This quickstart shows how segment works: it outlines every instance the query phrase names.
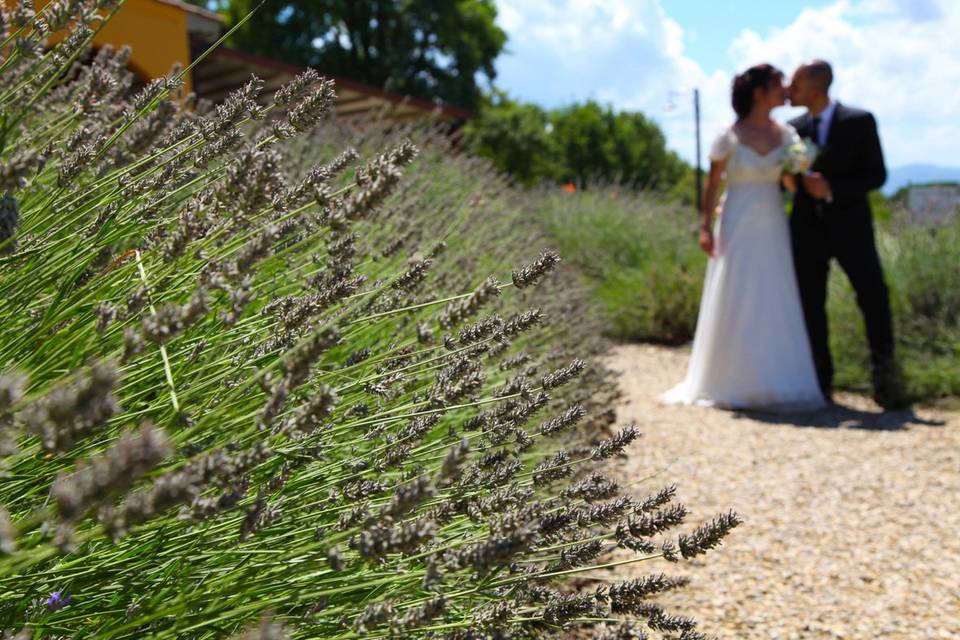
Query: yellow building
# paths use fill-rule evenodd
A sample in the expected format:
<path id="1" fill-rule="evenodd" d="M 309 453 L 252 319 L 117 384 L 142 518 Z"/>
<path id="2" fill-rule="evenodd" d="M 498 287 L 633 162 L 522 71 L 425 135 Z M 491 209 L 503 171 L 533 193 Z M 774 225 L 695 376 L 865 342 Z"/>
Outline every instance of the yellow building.
<path id="1" fill-rule="evenodd" d="M 166 75 L 176 63 L 185 67 L 223 34 L 223 20 L 218 14 L 178 0 L 126 0 L 115 16 L 94 38 L 94 46 L 127 44 L 133 48 L 129 66 L 143 81 Z M 221 46 L 195 67 L 185 80 L 186 91 L 195 91 L 198 96 L 219 102 L 231 91 L 241 86 L 253 73 L 265 81 L 265 98 L 304 69 L 228 47 Z M 357 119 L 375 116 L 395 123 L 430 118 L 442 119 L 454 127 L 473 116 L 470 112 L 392 93 L 343 78 L 335 78 L 337 94 L 336 111 L 339 118 Z M 41 8 L 50 0 L 36 0 L 37 9 Z M 17 0 L 7 0 L 8 6 Z"/>
<path id="2" fill-rule="evenodd" d="M 94 46 L 99 47 L 109 43 L 116 46 L 127 44 L 133 49 L 128 67 L 142 79 L 147 80 L 166 75 L 177 62 L 185 68 L 191 62 L 191 42 L 197 39 L 215 40 L 222 30 L 222 20 L 218 14 L 175 0 L 126 0 L 115 16 L 94 36 Z M 37 0 L 36 7 L 40 11 L 50 0 Z M 192 80 L 189 76 L 186 80 L 187 91 L 193 90 Z M 7 0 L 8 7 L 18 0 Z"/>

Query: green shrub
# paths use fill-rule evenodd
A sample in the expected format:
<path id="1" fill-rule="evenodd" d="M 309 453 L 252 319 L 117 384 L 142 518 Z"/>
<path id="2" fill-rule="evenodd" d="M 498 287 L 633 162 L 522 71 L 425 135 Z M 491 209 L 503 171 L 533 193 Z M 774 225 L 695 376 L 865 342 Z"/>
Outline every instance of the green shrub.
<path id="1" fill-rule="evenodd" d="M 593 467 L 637 438 L 632 425 L 612 431 L 615 384 L 603 366 L 580 360 L 604 349 L 591 309 L 530 219 L 530 202 L 476 159 L 450 156 L 430 132 L 345 129 L 325 119 L 334 87 L 306 73 L 262 104 L 256 79 L 213 110 L 178 97 L 179 71 L 130 95 L 125 51 L 102 48 L 88 65 L 76 65 L 92 36 L 84 19 L 62 43 L 42 53 L 37 19 L 57 30 L 66 3 L 54 2 L 35 19 L 26 2 L 2 22 L 13 25 L 0 70 L 0 472 L 0 630 L 23 637 L 215 638 L 250 630 L 249 638 L 298 637 L 539 637 L 562 628 L 604 621 L 629 627 L 635 617 L 665 631 L 693 628 L 690 621 L 669 616 L 645 598 L 683 583 L 661 576 L 567 593 L 562 578 L 606 565 L 605 554 L 620 546 L 635 552 L 625 562 L 692 557 L 713 546 L 740 520 L 729 513 L 673 541 L 661 539 L 686 516 L 670 488 L 637 502 Z"/>
<path id="2" fill-rule="evenodd" d="M 497 168 L 523 184 L 529 185 L 550 182 L 589 184 L 597 182 L 614 183 L 635 189 L 644 188 L 666 193 L 680 191 L 679 183 L 687 181 L 693 186 L 690 167 L 666 147 L 665 136 L 657 125 L 641 113 L 615 110 L 591 100 L 547 111 L 535 104 L 516 102 L 500 91 L 494 91 L 476 117 L 467 123 L 464 129 L 465 142 L 474 153 L 490 159 Z"/>
<path id="3" fill-rule="evenodd" d="M 919 400 L 960 396 L 960 270 L 960 223 L 956 222 L 945 227 L 927 228 L 906 225 L 906 215 L 902 213 L 878 230 L 878 244 L 891 297 L 894 316 L 898 358 L 904 369 L 909 395 Z M 870 389 L 869 356 L 863 324 L 852 289 L 840 269 L 833 270 L 830 287 L 831 346 L 837 368 L 837 382 L 844 387 L 864 391 Z"/>
<path id="4" fill-rule="evenodd" d="M 607 333 L 613 338 L 677 344 L 690 340 L 694 332 L 706 260 L 695 244 L 695 221 L 690 213 L 664 199 L 651 194 L 609 189 L 599 189 L 572 194 L 553 193 L 543 196 L 543 215 L 563 254 L 583 272 L 607 321 Z"/>

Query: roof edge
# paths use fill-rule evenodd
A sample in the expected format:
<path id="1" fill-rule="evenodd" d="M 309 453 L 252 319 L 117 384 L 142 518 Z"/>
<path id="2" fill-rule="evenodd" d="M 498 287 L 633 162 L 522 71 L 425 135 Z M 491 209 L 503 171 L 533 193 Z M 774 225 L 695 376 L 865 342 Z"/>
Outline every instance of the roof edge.
<path id="1" fill-rule="evenodd" d="M 373 86 L 327 74 L 317 70 L 320 75 L 331 79 L 339 86 L 385 99 L 397 103 L 405 103 L 430 111 L 438 109 L 450 118 L 471 119 L 475 117 L 474 113 L 462 108 L 441 104 L 410 96 L 393 93 Z M 213 55 L 220 55 L 242 61 L 294 74 L 299 74 L 305 71 L 307 67 L 301 67 L 221 45 L 213 51 Z"/>
<path id="2" fill-rule="evenodd" d="M 156 2 L 167 5 L 176 7 L 187 12 L 215 21 L 221 24 L 225 23 L 224 18 L 219 13 L 190 4 L 186 3 L 181 0 L 153 0 Z"/>

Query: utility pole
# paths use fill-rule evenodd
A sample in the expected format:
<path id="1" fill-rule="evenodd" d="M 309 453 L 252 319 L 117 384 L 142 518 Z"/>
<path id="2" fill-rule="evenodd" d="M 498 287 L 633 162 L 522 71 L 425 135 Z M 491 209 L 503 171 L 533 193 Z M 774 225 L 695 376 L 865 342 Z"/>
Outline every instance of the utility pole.
<path id="1" fill-rule="evenodd" d="M 695 190 L 696 199 L 695 202 L 695 208 L 699 213 L 702 197 L 702 180 L 701 157 L 700 113 L 699 88 L 694 88 L 694 100 L 695 128 L 696 147 Z"/>
<path id="2" fill-rule="evenodd" d="M 699 213 L 702 196 L 703 171 L 701 165 L 701 126 L 700 103 L 700 96 L 698 87 L 693 89 L 693 99 L 695 126 L 695 157 L 696 161 L 695 170 L 695 210 Z M 680 95 L 680 92 L 671 90 L 668 94 L 667 102 L 665 106 L 665 111 L 672 111 L 677 108 L 677 104 L 673 100 L 674 96 Z"/>

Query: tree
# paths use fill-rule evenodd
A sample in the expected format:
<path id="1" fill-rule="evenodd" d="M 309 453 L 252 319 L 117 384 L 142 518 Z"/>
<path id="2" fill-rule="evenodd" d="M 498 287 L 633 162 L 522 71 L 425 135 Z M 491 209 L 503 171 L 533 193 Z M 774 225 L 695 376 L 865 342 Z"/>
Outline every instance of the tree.
<path id="1" fill-rule="evenodd" d="M 495 76 L 494 60 L 506 44 L 506 33 L 494 23 L 497 13 L 494 0 L 268 0 L 234 36 L 233 44 L 247 51 L 303 66 L 315 67 L 321 73 L 363 82 L 395 92 L 474 110 L 480 105 L 481 91 L 477 79 L 479 73 L 491 81 Z M 261 0 L 192 0 L 195 4 L 220 9 L 233 24 L 256 8 Z"/>
<path id="2" fill-rule="evenodd" d="M 491 159 L 498 168 L 524 183 L 545 180 L 571 182 L 581 185 L 616 183 L 632 188 L 668 191 L 688 177 L 690 169 L 676 154 L 666 148 L 665 138 L 659 127 L 641 113 L 619 112 L 591 101 L 547 112 L 534 104 L 516 102 L 499 91 L 486 100 L 478 116 L 467 124 L 465 131 L 467 143 L 473 151 Z"/>
<path id="3" fill-rule="evenodd" d="M 554 179 L 559 171 L 552 139 L 549 115 L 546 111 L 534 104 L 514 101 L 501 91 L 496 91 L 486 100 L 478 116 L 468 122 L 463 130 L 467 144 L 475 153 L 491 159 L 497 168 L 522 183 L 529 184 L 545 179 Z"/>
<path id="4" fill-rule="evenodd" d="M 593 101 L 588 101 L 551 112 L 552 135 L 564 169 L 561 179 L 581 184 L 598 183 L 615 183 L 634 188 L 667 189 L 682 178 L 685 164 L 677 155 L 666 148 L 665 136 L 656 124 L 638 112 L 616 112 L 609 106 L 604 107 Z"/>

